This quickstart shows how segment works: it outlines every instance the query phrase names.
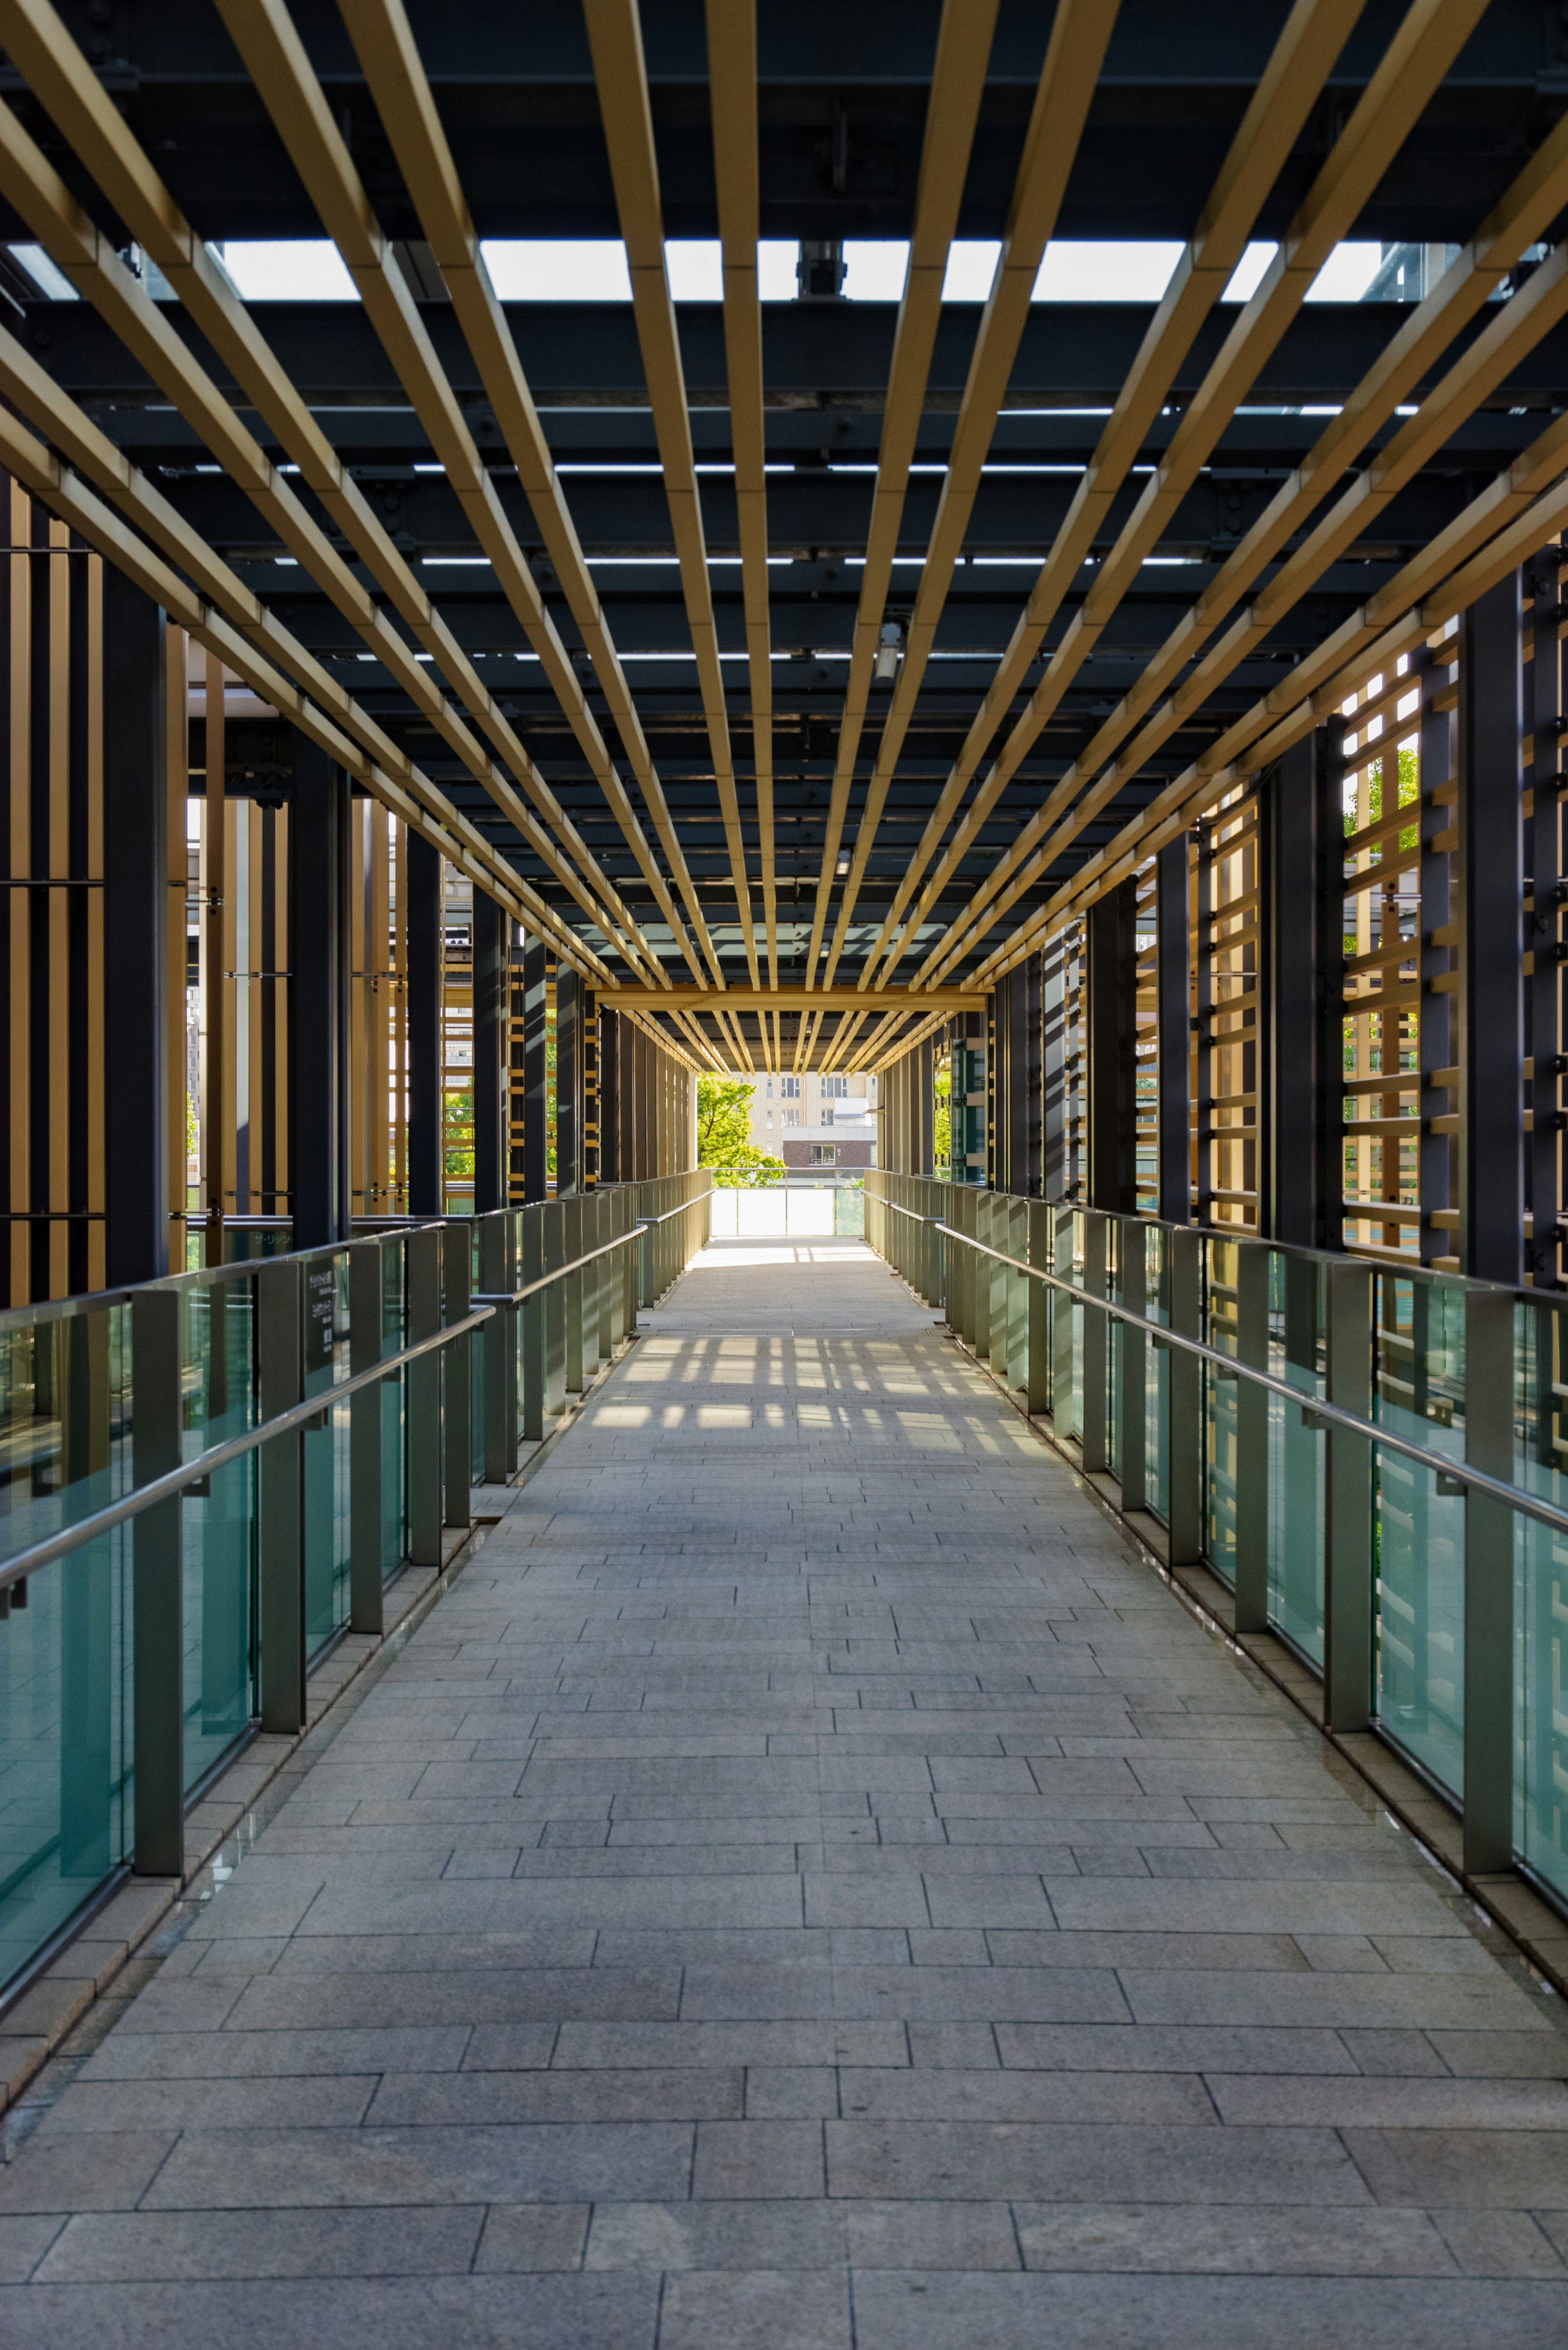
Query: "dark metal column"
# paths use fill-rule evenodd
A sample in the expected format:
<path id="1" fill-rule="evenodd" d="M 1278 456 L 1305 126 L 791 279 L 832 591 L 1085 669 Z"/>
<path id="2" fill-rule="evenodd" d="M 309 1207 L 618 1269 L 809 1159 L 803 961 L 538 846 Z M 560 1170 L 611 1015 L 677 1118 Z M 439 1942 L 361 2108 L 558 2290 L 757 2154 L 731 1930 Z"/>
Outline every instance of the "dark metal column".
<path id="1" fill-rule="evenodd" d="M 411 831 L 407 835 L 408 895 L 407 911 L 409 1098 L 408 1132 L 410 1212 L 424 1216 L 442 1214 L 444 1208 L 441 1013 L 444 934 L 441 857 L 434 847 Z"/>
<path id="2" fill-rule="evenodd" d="M 474 1212 L 480 1215 L 507 1204 L 505 1067 L 508 1006 L 511 918 L 489 895 L 475 887 L 472 920 L 472 994 L 475 1168 Z"/>
<path id="3" fill-rule="evenodd" d="M 1530 671 L 1529 732 L 1533 741 L 1533 813 L 1529 824 L 1529 868 L 1533 902 L 1527 943 L 1533 953 L 1533 974 L 1526 983 L 1527 1030 L 1524 1042 L 1532 1064 L 1531 1097 L 1532 1132 L 1528 1142 L 1526 1197 L 1533 1225 L 1529 1261 L 1534 1287 L 1563 1287 L 1559 1234 L 1562 1201 L 1561 1072 L 1563 970 L 1562 957 L 1563 805 L 1555 777 L 1561 763 L 1560 733 L 1563 704 L 1558 575 L 1560 550 L 1553 546 L 1531 575 L 1533 656 Z"/>
<path id="4" fill-rule="evenodd" d="M 524 985 L 524 1199 L 531 1202 L 544 1201 L 547 1195 L 547 1001 L 545 951 L 543 941 L 532 933 L 525 933 L 523 961 Z"/>
<path id="5" fill-rule="evenodd" d="M 1029 960 L 1008 974 L 1005 1066 L 1007 1155 L 1005 1190 L 1021 1194 L 1028 1191 L 1028 1158 L 1029 1128 L 1027 1087 Z"/>
<path id="6" fill-rule="evenodd" d="M 1467 610 L 1462 619 L 1459 689 L 1457 836 L 1461 986 L 1453 998 L 1459 1085 L 1459 1266 L 1468 1275 L 1518 1284 L 1523 1274 L 1523 1055 L 1521 582 L 1515 571 Z"/>
<path id="7" fill-rule="evenodd" d="M 165 616 L 161 608 L 108 564 L 103 577 L 104 773 L 106 1281 L 110 1287 L 154 1279 L 169 1273 L 171 1201 L 168 1167 L 168 923 L 184 920 L 183 902 L 171 903 L 167 864 L 168 755 L 165 703 Z"/>
<path id="8" fill-rule="evenodd" d="M 1287 751 L 1265 783 L 1262 833 L 1268 858 L 1261 896 L 1267 903 L 1266 1105 L 1261 1105 L 1260 1129 L 1267 1123 L 1267 1189 L 1261 1201 L 1261 1233 L 1293 1245 L 1316 1249 L 1339 1247 L 1342 1234 L 1341 1098 L 1333 1083 L 1342 1053 L 1343 927 L 1340 912 L 1343 826 L 1335 800 L 1342 769 L 1335 743 L 1320 728 Z"/>
<path id="9" fill-rule="evenodd" d="M 914 1115 L 914 1171 L 923 1177 L 930 1177 L 934 1169 L 934 1047 L 932 1039 L 929 1036 L 919 1047 L 915 1056 L 914 1077 L 917 1092 Z"/>
<path id="10" fill-rule="evenodd" d="M 1137 884 L 1129 879 L 1091 906 L 1087 914 L 1089 1201 L 1096 1208 L 1128 1215 L 1137 1211 L 1136 1163 L 1137 1129 L 1136 1054 L 1137 966 Z"/>
<path id="11" fill-rule="evenodd" d="M 289 962 L 288 1138 L 293 1248 L 301 1249 L 345 1240 L 350 1230 L 349 1163 L 349 790 L 347 774 L 322 751 L 301 735 L 297 740 L 288 830 Z"/>
<path id="12" fill-rule="evenodd" d="M 620 1153 L 620 1052 L 623 1031 L 619 1014 L 607 1009 L 600 1014 L 599 1058 L 599 1180 L 608 1185 L 624 1180 Z"/>
<path id="13" fill-rule="evenodd" d="M 1191 1216 L 1190 1076 L 1190 936 L 1188 836 L 1183 834 L 1162 848 L 1157 856 L 1157 979 L 1158 1172 L 1158 1214 L 1166 1222 L 1187 1223 Z"/>
<path id="14" fill-rule="evenodd" d="M 574 1196 L 582 1190 L 583 1147 L 582 1025 L 582 985 L 577 974 L 560 963 L 556 965 L 556 1197 Z"/>

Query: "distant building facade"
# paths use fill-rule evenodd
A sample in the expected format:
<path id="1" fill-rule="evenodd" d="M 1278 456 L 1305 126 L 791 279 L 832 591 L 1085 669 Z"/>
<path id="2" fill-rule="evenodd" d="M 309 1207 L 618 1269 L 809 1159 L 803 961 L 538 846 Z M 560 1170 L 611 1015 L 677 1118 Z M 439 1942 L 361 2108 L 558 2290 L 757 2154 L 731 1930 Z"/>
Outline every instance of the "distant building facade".
<path id="1" fill-rule="evenodd" d="M 750 1138 L 755 1148 L 784 1159 L 787 1169 L 866 1170 L 877 1166 L 877 1078 L 862 1073 L 842 1076 L 808 1072 L 798 1075 L 740 1074 L 740 1080 L 755 1087 L 751 1106 Z"/>

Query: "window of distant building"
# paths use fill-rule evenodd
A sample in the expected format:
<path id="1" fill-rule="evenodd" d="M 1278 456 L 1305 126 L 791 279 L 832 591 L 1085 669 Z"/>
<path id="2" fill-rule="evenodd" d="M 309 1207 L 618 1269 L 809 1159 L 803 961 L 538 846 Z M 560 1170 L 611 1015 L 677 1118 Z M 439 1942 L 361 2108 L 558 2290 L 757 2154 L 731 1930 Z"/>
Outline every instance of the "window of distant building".
<path id="1" fill-rule="evenodd" d="M 824 1099 L 846 1097 L 848 1090 L 847 1079 L 842 1076 L 825 1076 L 819 1080 L 821 1095 Z"/>
<path id="2" fill-rule="evenodd" d="M 785 1075 L 779 1079 L 780 1097 L 786 1100 L 800 1098 L 800 1081 L 798 1076 Z"/>
<path id="3" fill-rule="evenodd" d="M 813 1165 L 831 1166 L 836 1164 L 836 1145 L 814 1144 L 809 1146 L 809 1163 Z"/>
<path id="4" fill-rule="evenodd" d="M 800 1112 L 796 1110 L 784 1110 L 781 1115 L 781 1122 L 785 1127 L 798 1127 L 800 1123 Z"/>

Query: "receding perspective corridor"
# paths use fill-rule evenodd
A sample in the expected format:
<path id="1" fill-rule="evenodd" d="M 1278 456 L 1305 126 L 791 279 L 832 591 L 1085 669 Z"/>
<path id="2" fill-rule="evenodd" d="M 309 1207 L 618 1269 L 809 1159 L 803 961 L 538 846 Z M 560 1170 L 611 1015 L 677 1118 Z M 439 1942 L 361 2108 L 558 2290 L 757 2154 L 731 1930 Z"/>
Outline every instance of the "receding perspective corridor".
<path id="1" fill-rule="evenodd" d="M 411 1638 L 342 1700 L 312 1767 L 209 1898 L 182 1904 L 136 1998 L 89 2018 L 16 2110 L 0 2195 L 0 2339 L 17 2349 L 168 2343 L 705 2350 L 970 2350 L 970 2345 L 1241 2345 L 1561 2344 L 1568 2332 L 1568 2043 L 1552 2002 L 1282 1696 L 1190 1616 L 1049 1449 L 888 1269 L 857 1241 L 711 1243 Z"/>

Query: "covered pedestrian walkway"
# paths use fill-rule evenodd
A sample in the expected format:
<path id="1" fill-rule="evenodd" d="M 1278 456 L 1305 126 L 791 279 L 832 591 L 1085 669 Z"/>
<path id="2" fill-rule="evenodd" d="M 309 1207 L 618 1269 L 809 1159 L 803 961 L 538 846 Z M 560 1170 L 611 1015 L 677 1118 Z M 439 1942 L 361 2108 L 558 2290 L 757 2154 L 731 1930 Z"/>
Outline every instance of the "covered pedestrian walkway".
<path id="1" fill-rule="evenodd" d="M 1286 1697 L 1194 1613 L 926 1305 L 859 1242 L 828 1238 L 711 1242 L 403 1643 L 390 1640 L 306 1741 L 308 1762 L 173 1912 L 135 1998 L 93 2011 L 16 2106 L 0 2187 L 0 2338 L 17 2347 L 173 2343 L 694 2350 L 967 2350 L 977 2343 L 1287 2350 L 1336 2341 L 1558 2345 L 1568 2333 L 1568 2038 L 1554 2000 Z"/>

